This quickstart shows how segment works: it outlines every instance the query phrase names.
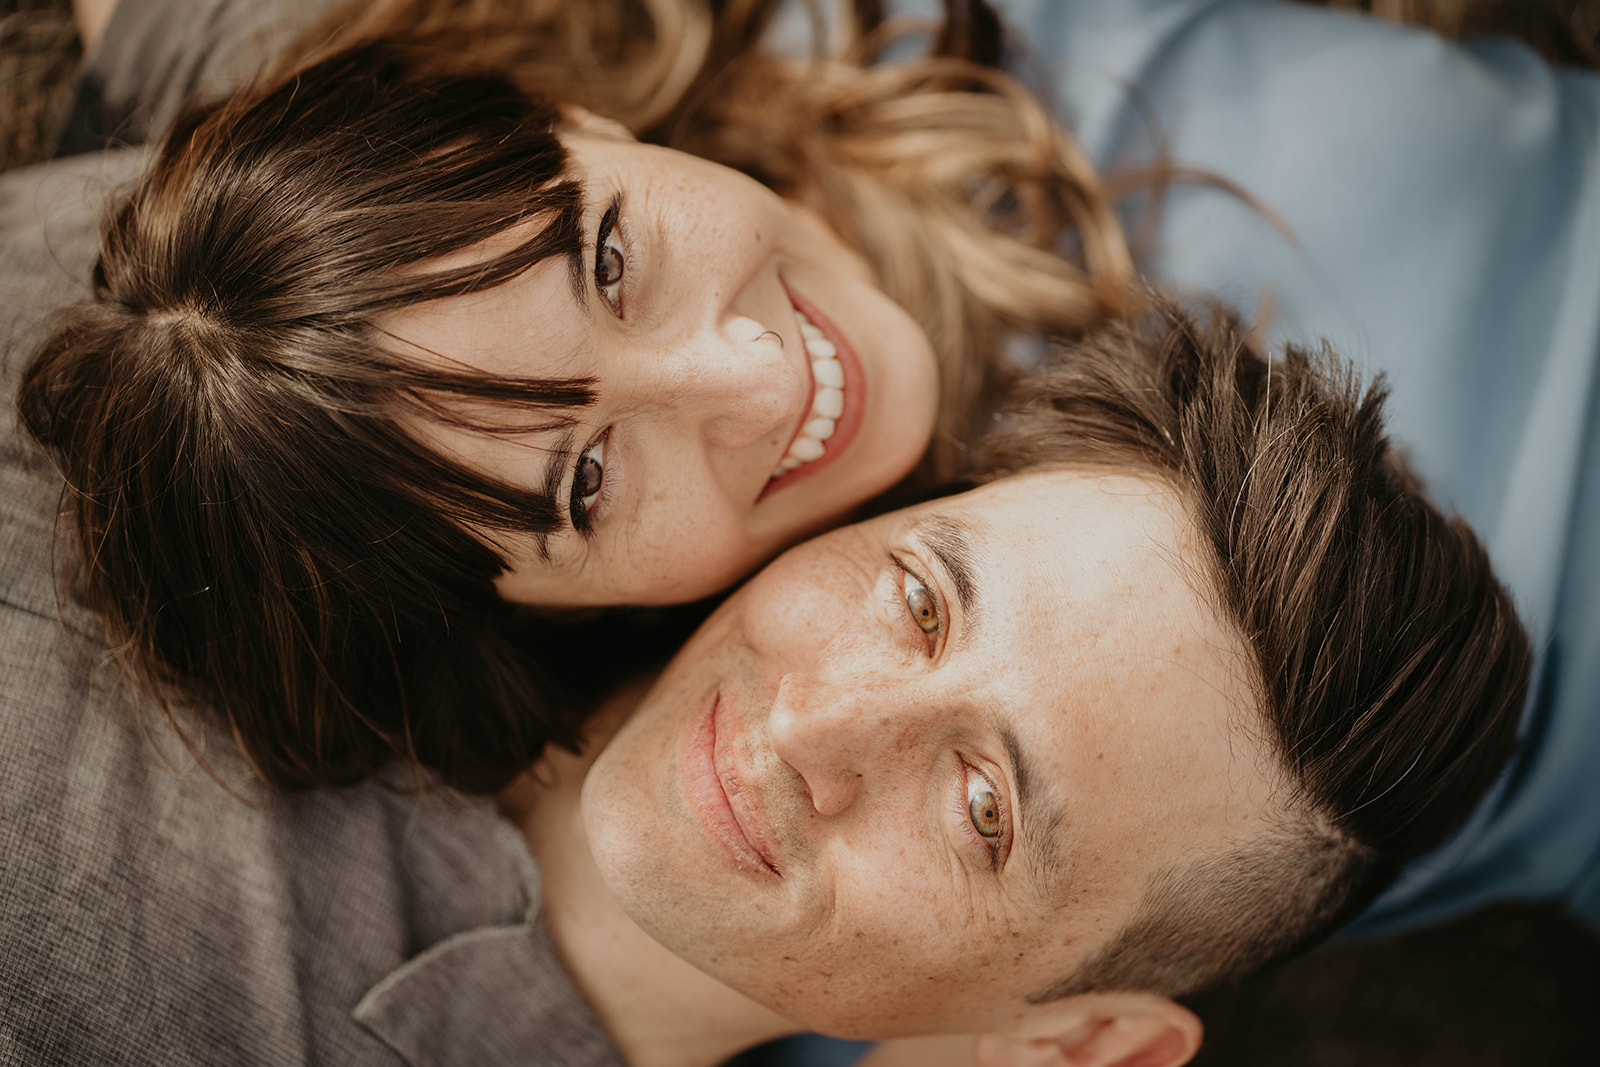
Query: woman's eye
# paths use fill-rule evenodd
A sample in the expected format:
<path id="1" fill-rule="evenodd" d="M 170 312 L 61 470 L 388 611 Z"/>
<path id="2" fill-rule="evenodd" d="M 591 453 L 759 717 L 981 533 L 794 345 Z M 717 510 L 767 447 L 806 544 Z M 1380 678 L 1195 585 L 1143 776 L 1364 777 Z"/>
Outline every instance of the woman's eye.
<path id="1" fill-rule="evenodd" d="M 626 265 L 625 245 L 616 229 L 617 212 L 615 206 L 603 217 L 598 236 L 594 267 L 594 280 L 597 289 L 614 311 L 620 313 L 621 307 L 621 287 Z"/>
<path id="2" fill-rule="evenodd" d="M 980 836 L 992 843 L 997 844 L 1004 830 L 1003 812 L 998 795 L 982 775 L 972 774 L 968 778 L 967 795 L 968 814 L 974 828 Z"/>
<path id="3" fill-rule="evenodd" d="M 606 434 L 602 436 L 581 453 L 575 465 L 571 496 L 572 511 L 575 525 L 583 529 L 588 514 L 599 500 L 604 487 Z"/>
<path id="4" fill-rule="evenodd" d="M 903 581 L 905 603 L 913 618 L 924 633 L 932 635 L 938 633 L 942 623 L 936 601 L 925 585 L 911 573 L 905 571 Z"/>
<path id="5" fill-rule="evenodd" d="M 578 460 L 575 490 L 581 504 L 585 509 L 592 508 L 598 498 L 603 486 L 604 476 L 604 448 L 605 442 L 603 438 L 583 452 Z"/>

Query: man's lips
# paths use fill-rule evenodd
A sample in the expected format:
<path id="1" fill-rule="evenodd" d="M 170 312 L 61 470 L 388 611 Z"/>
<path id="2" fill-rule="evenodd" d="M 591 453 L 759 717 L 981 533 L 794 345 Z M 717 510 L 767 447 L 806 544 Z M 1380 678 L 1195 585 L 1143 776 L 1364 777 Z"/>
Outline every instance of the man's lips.
<path id="1" fill-rule="evenodd" d="M 727 737 L 718 735 L 719 712 L 725 709 L 720 691 L 701 715 L 691 724 L 680 754 L 680 769 L 686 798 L 697 819 L 730 856 L 738 868 L 776 876 L 781 873 L 772 859 L 771 837 L 752 794 L 743 781 Z"/>

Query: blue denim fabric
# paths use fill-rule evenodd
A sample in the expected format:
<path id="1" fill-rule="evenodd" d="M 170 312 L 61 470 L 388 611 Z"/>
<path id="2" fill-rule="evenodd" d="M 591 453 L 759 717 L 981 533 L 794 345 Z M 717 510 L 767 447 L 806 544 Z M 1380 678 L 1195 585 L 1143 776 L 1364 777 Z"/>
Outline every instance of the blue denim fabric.
<path id="1" fill-rule="evenodd" d="M 1029 44 L 1089 154 L 1103 170 L 1149 161 L 1159 140 L 1170 160 L 1233 180 L 1274 215 L 1204 183 L 1183 184 L 1170 195 L 1144 266 L 1168 284 L 1225 295 L 1265 322 L 1274 340 L 1328 341 L 1368 372 L 1384 372 L 1392 388 L 1389 424 L 1434 495 L 1477 528 L 1533 635 L 1540 658 L 1519 760 L 1452 843 L 1412 868 L 1351 930 L 1363 934 L 1396 930 L 1509 898 L 1561 898 L 1593 925 L 1600 920 L 1600 618 L 1600 285 L 1600 79 L 1593 72 L 1552 70 L 1521 44 L 1493 39 L 1456 46 L 1425 32 L 1353 14 L 1266 0 L 999 0 Z"/>

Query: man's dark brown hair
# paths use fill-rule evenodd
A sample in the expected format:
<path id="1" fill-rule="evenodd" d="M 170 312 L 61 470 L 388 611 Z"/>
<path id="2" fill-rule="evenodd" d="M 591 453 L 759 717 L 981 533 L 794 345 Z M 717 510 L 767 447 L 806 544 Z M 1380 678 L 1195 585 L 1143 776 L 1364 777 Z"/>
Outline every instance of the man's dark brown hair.
<path id="1" fill-rule="evenodd" d="M 1221 616 L 1237 628 L 1254 656 L 1262 734 L 1290 782 L 1278 830 L 1235 852 L 1180 864 L 1154 877 L 1134 919 L 1094 959 L 1037 999 L 1120 987 L 1181 996 L 1239 976 L 1319 939 L 1382 891 L 1403 864 L 1436 848 L 1464 821 L 1510 757 L 1528 680 L 1532 653 L 1509 596 L 1493 575 L 1484 549 L 1464 521 L 1444 516 L 1426 497 L 1384 434 L 1382 381 L 1366 388 L 1331 354 L 1292 346 L 1271 362 L 1253 352 L 1235 315 L 1215 306 L 1193 316 L 1169 304 L 1137 321 L 1115 324 L 1061 350 L 1052 364 L 1022 384 L 1010 413 L 975 463 L 979 481 L 1049 464 L 1129 470 L 1161 478 L 1177 490 L 1210 552 L 1212 574 L 1197 576 Z"/>

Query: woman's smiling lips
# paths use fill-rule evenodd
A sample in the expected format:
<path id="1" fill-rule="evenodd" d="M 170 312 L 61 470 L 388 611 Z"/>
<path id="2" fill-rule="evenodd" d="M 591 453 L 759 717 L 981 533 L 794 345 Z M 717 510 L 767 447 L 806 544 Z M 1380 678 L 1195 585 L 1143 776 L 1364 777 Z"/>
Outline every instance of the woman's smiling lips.
<path id="1" fill-rule="evenodd" d="M 864 375 L 858 354 L 839 328 L 812 304 L 785 283 L 785 289 L 795 310 L 802 340 L 811 369 L 811 380 L 805 408 L 797 422 L 780 466 L 758 496 L 757 501 L 820 470 L 847 450 L 862 422 L 864 411 Z"/>
<path id="2" fill-rule="evenodd" d="M 692 722 L 681 749 L 679 761 L 685 796 L 698 821 L 728 853 L 738 868 L 776 876 L 781 873 L 771 859 L 771 839 L 754 798 L 744 784 L 732 750 L 724 734 L 719 745 L 718 718 L 724 706 L 720 690 L 704 712 Z"/>

